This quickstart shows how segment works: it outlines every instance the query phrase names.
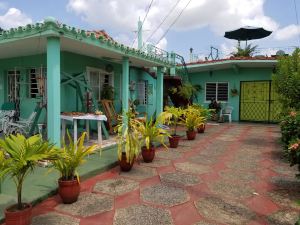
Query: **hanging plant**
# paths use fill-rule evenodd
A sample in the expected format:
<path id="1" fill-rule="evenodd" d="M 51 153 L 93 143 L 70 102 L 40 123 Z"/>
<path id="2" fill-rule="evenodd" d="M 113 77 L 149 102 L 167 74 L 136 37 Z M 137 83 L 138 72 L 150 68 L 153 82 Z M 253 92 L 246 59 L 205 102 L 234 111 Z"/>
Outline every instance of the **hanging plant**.
<path id="1" fill-rule="evenodd" d="M 238 90 L 236 88 L 232 88 L 234 89 L 231 89 L 231 95 L 232 97 L 237 96 L 238 96 Z"/>

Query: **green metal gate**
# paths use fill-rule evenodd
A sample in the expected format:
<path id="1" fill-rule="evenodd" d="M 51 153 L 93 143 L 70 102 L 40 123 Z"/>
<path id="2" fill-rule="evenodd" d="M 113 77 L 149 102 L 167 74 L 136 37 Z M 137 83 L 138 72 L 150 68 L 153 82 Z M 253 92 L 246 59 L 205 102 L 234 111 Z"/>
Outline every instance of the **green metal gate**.
<path id="1" fill-rule="evenodd" d="M 240 110 L 240 121 L 247 121 L 270 122 L 274 122 L 278 121 L 278 114 L 280 109 L 280 105 L 278 101 L 278 96 L 274 90 L 273 86 L 271 81 L 249 81 L 245 82 L 241 82 Z"/>

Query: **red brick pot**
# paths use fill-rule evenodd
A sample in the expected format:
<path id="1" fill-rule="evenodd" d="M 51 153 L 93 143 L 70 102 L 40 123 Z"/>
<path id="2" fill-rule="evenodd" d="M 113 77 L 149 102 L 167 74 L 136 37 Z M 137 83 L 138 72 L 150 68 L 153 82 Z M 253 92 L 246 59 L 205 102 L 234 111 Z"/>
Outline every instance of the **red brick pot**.
<path id="1" fill-rule="evenodd" d="M 61 177 L 58 181 L 59 189 L 58 187 L 58 192 L 64 204 L 70 204 L 76 202 L 80 193 L 80 185 L 76 177 L 74 180 L 62 180 Z"/>
<path id="2" fill-rule="evenodd" d="M 5 224 L 8 225 L 29 225 L 31 224 L 32 212 L 32 205 L 30 204 L 24 203 L 24 209 L 22 210 L 17 210 L 17 205 L 14 205 L 10 207 L 5 210 Z"/>
<path id="3" fill-rule="evenodd" d="M 179 143 L 180 137 L 181 136 L 175 135 L 171 135 L 173 136 L 169 137 L 170 148 L 177 148 Z"/>
<path id="4" fill-rule="evenodd" d="M 192 130 L 194 131 L 186 131 L 187 139 L 190 140 L 194 140 L 196 136 L 196 131 Z"/>
<path id="5" fill-rule="evenodd" d="M 127 172 L 131 170 L 133 165 L 134 161 L 131 163 L 127 162 L 127 160 L 126 153 L 124 152 L 122 152 L 122 157 L 120 161 L 119 159 L 119 164 L 121 171 Z"/>
<path id="6" fill-rule="evenodd" d="M 142 149 L 142 155 L 144 162 L 148 163 L 152 162 L 155 156 L 155 148 L 154 146 L 150 146 L 150 149 L 147 149 L 146 146 L 144 146 L 140 149 Z"/>
<path id="7" fill-rule="evenodd" d="M 197 128 L 198 133 L 204 133 L 206 125 L 205 127 L 205 124 L 203 124 L 201 125 Z"/>

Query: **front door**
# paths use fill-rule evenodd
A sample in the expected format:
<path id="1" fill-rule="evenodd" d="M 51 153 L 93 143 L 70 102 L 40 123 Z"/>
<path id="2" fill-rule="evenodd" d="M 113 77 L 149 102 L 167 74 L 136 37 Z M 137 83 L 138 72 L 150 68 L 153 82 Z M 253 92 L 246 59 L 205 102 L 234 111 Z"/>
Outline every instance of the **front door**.
<path id="1" fill-rule="evenodd" d="M 250 82 L 241 82 L 240 110 L 240 121 L 247 121 L 270 122 L 274 122 L 278 121 L 278 111 L 280 108 L 276 92 L 275 92 L 271 81 L 252 81 Z"/>

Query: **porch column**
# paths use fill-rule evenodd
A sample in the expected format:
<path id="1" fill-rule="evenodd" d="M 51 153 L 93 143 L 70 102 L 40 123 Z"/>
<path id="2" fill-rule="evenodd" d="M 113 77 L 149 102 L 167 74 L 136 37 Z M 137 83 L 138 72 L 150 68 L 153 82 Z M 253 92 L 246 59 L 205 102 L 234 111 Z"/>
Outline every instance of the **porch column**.
<path id="1" fill-rule="evenodd" d="M 56 146 L 60 147 L 61 129 L 61 122 L 60 117 L 61 107 L 60 84 L 60 73 L 61 75 L 60 66 L 60 39 L 57 37 L 48 37 L 47 40 L 47 130 L 48 138 L 51 142 L 55 143 Z"/>
<path id="2" fill-rule="evenodd" d="M 156 89 L 156 116 L 158 116 L 163 110 L 163 71 L 163 67 L 157 67 L 157 72 Z"/>
<path id="3" fill-rule="evenodd" d="M 125 116 L 129 109 L 129 102 L 128 104 L 129 98 L 129 58 L 127 57 L 123 57 L 122 66 L 122 104 L 123 116 Z M 125 122 L 124 120 L 123 118 L 123 122 Z"/>

